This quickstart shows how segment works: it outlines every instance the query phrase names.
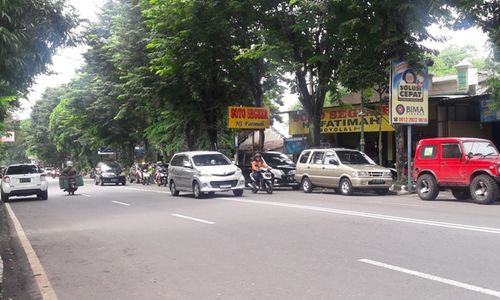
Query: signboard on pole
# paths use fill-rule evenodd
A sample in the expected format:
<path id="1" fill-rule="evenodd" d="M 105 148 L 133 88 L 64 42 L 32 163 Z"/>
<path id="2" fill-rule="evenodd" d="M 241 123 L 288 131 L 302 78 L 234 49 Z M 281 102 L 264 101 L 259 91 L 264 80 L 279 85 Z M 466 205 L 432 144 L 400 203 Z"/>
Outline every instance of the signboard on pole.
<path id="1" fill-rule="evenodd" d="M 424 125 L 428 125 L 429 111 L 428 105 L 429 83 L 429 78 L 426 66 L 423 70 L 417 70 L 409 68 L 408 63 L 404 61 L 393 61 L 391 71 L 391 79 L 390 116 L 391 124 Z"/>
<path id="2" fill-rule="evenodd" d="M 359 106 L 355 107 L 342 108 L 336 107 L 324 108 L 322 111 L 320 127 L 321 133 L 347 133 L 360 132 L 362 119 L 361 110 Z M 386 105 L 381 105 L 380 111 L 364 110 L 364 132 L 379 132 L 379 122 L 381 122 L 381 130 L 385 132 L 390 131 L 394 131 L 394 129 L 389 123 L 389 107 Z M 295 111 L 289 113 L 289 135 L 304 135 L 309 133 L 308 116 L 304 111 Z"/>
<path id="3" fill-rule="evenodd" d="M 237 129 L 254 129 L 252 130 L 266 129 L 270 127 L 270 116 L 269 109 L 264 107 L 249 107 L 229 106 L 228 109 L 228 128 Z"/>
<path id="4" fill-rule="evenodd" d="M 15 132 L 13 131 L 7 131 L 4 135 L 0 135 L 0 143 L 11 143 L 15 142 Z"/>

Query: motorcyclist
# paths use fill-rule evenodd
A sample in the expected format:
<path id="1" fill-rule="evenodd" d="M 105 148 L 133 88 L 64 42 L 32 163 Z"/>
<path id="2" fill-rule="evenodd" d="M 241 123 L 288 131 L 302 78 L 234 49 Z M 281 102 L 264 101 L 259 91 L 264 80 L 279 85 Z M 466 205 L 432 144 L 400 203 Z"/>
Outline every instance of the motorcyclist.
<path id="1" fill-rule="evenodd" d="M 254 158 L 252 162 L 252 171 L 251 175 L 254 180 L 259 188 L 260 188 L 260 184 L 262 176 L 261 172 L 259 172 L 263 169 L 270 169 L 268 166 L 262 159 L 261 153 L 257 152 L 254 156 Z"/>
<path id="2" fill-rule="evenodd" d="M 62 174 L 68 176 L 68 177 L 72 177 L 77 175 L 77 172 L 75 168 L 74 167 L 74 163 L 72 161 L 68 161 L 66 164 L 66 167 L 63 169 Z"/>

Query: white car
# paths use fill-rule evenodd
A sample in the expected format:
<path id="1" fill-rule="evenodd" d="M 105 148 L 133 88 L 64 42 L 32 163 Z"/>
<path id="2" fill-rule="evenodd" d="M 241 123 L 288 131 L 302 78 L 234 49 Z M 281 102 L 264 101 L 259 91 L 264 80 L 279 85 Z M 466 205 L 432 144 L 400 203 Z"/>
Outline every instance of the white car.
<path id="1" fill-rule="evenodd" d="M 15 164 L 7 167 L 1 179 L 1 199 L 3 202 L 7 202 L 11 196 L 24 196 L 37 195 L 41 200 L 48 200 L 48 183 L 46 179 L 46 174 L 38 166 L 31 164 Z"/>
<path id="2" fill-rule="evenodd" d="M 240 169 L 236 166 L 225 156 L 221 153 L 213 151 L 195 151 L 191 152 L 184 152 L 175 154 L 170 162 L 168 170 L 168 182 L 172 196 L 177 196 L 180 191 L 192 192 L 196 198 L 200 198 L 207 193 L 211 194 L 217 192 L 232 191 L 235 196 L 242 196 L 245 186 L 245 180 Z"/>

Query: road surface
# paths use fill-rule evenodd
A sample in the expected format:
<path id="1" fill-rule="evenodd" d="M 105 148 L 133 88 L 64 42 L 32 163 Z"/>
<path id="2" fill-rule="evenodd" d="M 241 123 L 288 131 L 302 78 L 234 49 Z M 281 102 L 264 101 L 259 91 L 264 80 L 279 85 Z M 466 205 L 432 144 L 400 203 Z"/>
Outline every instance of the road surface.
<path id="1" fill-rule="evenodd" d="M 58 299 L 457 299 L 500 299 L 500 204 L 487 206 L 452 200 L 450 193 L 442 193 L 438 200 L 430 202 L 421 201 L 414 195 L 407 196 L 360 194 L 348 197 L 321 190 L 311 194 L 283 189 L 269 195 L 245 191 L 242 198 L 225 193 L 198 200 L 186 194 L 176 197 L 171 196 L 167 188 L 132 184 L 125 186 L 95 186 L 89 181 L 73 196 L 65 195 L 51 178 L 48 201 L 31 199 L 15 200 L 9 203 L 37 257 Z"/>

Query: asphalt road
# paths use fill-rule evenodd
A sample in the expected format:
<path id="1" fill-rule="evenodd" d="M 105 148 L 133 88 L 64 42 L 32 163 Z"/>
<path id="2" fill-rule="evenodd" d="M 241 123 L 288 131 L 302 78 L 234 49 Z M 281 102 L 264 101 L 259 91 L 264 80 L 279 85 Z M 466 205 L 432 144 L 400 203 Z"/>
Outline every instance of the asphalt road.
<path id="1" fill-rule="evenodd" d="M 430 202 L 421 201 L 415 196 L 381 196 L 363 194 L 347 197 L 323 190 L 308 194 L 299 191 L 277 190 L 273 195 L 245 193 L 242 198 L 223 193 L 201 200 L 185 195 L 173 198 L 165 187 L 134 185 L 123 186 L 94 186 L 88 182 L 73 196 L 66 196 L 52 181 L 49 190 L 49 200 L 18 200 L 10 203 L 37 255 L 59 299 L 491 299 L 500 298 L 500 204 L 487 206 L 453 200 L 449 193 L 442 193 L 438 200 Z"/>

